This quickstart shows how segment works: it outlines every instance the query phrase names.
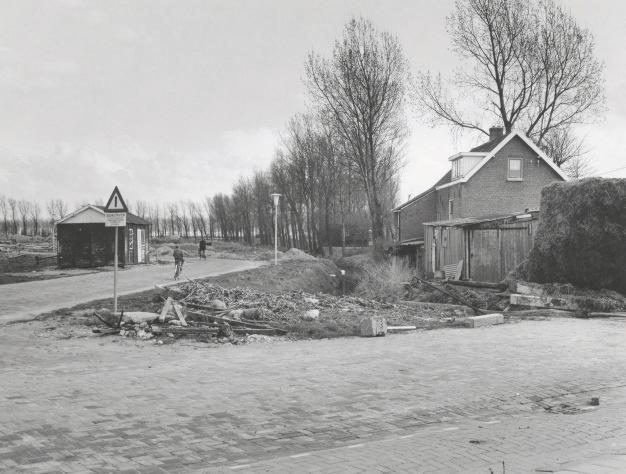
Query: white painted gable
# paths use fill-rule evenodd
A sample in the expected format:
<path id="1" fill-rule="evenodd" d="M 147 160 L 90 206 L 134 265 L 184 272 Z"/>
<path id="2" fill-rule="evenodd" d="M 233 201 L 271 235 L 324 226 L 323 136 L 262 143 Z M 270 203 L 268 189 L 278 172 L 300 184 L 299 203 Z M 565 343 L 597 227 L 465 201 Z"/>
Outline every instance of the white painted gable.
<path id="1" fill-rule="evenodd" d="M 67 224 L 76 224 L 99 223 L 104 223 L 104 213 L 98 209 L 88 206 L 77 211 L 71 215 L 63 219 L 60 223 Z"/>

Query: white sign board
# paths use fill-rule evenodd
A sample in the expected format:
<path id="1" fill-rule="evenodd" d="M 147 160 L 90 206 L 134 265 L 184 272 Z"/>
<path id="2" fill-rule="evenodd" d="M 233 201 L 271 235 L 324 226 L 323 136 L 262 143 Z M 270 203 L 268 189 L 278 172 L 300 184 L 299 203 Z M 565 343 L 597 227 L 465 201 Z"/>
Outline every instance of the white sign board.
<path id="1" fill-rule="evenodd" d="M 126 212 L 105 212 L 105 227 L 126 227 Z"/>

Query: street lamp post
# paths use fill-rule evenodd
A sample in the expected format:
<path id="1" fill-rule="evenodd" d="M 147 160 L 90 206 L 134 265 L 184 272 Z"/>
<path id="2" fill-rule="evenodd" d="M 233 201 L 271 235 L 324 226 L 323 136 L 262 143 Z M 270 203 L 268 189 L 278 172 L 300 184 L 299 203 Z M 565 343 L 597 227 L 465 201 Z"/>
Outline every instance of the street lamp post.
<path id="1" fill-rule="evenodd" d="M 275 246 L 274 244 L 275 250 L 275 265 L 277 265 L 277 216 L 279 199 L 281 195 L 276 193 L 274 193 L 270 195 L 273 199 L 275 209 L 274 222 L 275 231 L 274 240 Z"/>

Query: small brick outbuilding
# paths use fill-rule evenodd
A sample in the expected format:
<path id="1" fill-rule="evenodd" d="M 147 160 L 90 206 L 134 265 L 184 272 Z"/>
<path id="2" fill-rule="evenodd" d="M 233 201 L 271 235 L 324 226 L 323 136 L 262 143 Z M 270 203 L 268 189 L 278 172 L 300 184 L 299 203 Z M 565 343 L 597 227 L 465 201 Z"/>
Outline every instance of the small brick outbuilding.
<path id="1" fill-rule="evenodd" d="M 57 258 L 58 265 L 63 268 L 78 267 L 93 267 L 104 266 L 113 264 L 114 258 L 114 245 L 116 228 L 118 233 L 118 260 L 120 265 L 148 263 L 148 255 L 150 222 L 131 213 L 127 213 L 126 227 L 105 227 L 105 214 L 103 206 L 87 205 L 56 222 Z"/>

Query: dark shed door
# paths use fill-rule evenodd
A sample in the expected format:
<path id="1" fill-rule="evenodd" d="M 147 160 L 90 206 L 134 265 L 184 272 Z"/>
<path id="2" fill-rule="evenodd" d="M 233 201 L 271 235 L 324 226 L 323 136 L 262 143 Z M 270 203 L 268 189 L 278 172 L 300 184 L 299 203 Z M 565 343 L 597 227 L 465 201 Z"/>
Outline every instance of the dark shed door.
<path id="1" fill-rule="evenodd" d="M 477 281 L 497 282 L 503 280 L 508 273 L 516 268 L 528 255 L 533 243 L 533 227 L 531 222 L 504 225 L 497 229 L 475 229 L 470 231 L 469 251 L 470 255 L 470 278 Z"/>
<path id="2" fill-rule="evenodd" d="M 498 229 L 477 229 L 470 231 L 470 246 L 469 250 L 470 256 L 470 278 L 477 281 L 483 281 L 496 282 L 501 280 L 501 261 L 500 256 L 499 233 Z"/>

